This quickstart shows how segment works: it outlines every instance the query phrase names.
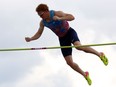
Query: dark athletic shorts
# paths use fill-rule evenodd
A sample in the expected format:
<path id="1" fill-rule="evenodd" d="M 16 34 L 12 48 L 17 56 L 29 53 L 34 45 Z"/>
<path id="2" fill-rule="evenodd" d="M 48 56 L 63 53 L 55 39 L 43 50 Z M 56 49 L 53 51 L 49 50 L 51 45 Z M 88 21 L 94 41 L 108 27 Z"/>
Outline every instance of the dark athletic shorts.
<path id="1" fill-rule="evenodd" d="M 72 46 L 70 45 L 76 41 L 80 41 L 77 34 L 75 30 L 71 28 L 70 27 L 67 33 L 64 37 L 59 37 L 60 46 Z M 64 57 L 71 55 L 72 55 L 72 48 L 61 48 L 61 51 Z"/>

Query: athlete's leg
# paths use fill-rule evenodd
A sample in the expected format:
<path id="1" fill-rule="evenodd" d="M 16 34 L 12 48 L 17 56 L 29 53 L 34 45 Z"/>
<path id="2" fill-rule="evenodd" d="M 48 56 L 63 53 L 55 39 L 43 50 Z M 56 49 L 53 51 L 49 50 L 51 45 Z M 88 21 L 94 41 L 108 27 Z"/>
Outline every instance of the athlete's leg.
<path id="1" fill-rule="evenodd" d="M 75 49 L 81 50 L 87 53 L 91 53 L 97 55 L 102 61 L 105 65 L 108 65 L 108 60 L 104 53 L 103 52 L 99 52 L 94 49 L 90 47 L 78 47 Z M 74 44 L 74 46 L 78 46 L 82 44 L 78 41 L 76 41 L 72 44 Z"/>
<path id="2" fill-rule="evenodd" d="M 64 57 L 68 65 L 74 70 L 82 75 L 87 81 L 90 86 L 92 83 L 92 81 L 89 76 L 89 72 L 84 72 L 74 61 L 73 63 L 72 55 L 71 55 Z"/>
<path id="3" fill-rule="evenodd" d="M 104 54 L 102 54 L 102 53 L 97 51 L 94 49 L 90 47 L 78 47 L 75 49 L 81 50 L 87 53 L 91 53 L 97 55 L 99 57 Z M 75 47 L 76 46 L 80 46 L 81 45 L 80 41 L 77 41 L 73 43 Z"/>
<path id="4" fill-rule="evenodd" d="M 70 55 L 65 57 L 64 57 L 66 61 L 67 64 L 74 70 L 79 73 L 83 76 L 85 77 L 86 75 L 84 71 L 74 62 L 73 63 L 72 55 Z"/>

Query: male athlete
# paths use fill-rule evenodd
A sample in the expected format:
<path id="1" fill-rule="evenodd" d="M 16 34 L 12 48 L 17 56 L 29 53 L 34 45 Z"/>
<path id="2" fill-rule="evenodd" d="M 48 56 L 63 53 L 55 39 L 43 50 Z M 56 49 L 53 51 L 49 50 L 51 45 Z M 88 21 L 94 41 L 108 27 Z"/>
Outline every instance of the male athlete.
<path id="1" fill-rule="evenodd" d="M 75 19 L 73 15 L 71 14 L 65 13 L 61 11 L 59 11 L 49 10 L 48 6 L 45 4 L 40 4 L 36 9 L 36 11 L 38 14 L 42 19 L 40 22 L 40 26 L 38 30 L 34 36 L 30 37 L 25 37 L 25 40 L 28 42 L 38 39 L 42 34 L 45 26 L 46 27 L 50 29 L 58 36 L 60 44 L 60 46 L 71 46 L 72 43 L 75 46 L 80 46 L 81 44 L 77 34 L 75 30 L 71 27 L 70 26 L 68 22 L 69 21 L 73 21 Z M 89 76 L 89 72 L 85 72 L 73 61 L 72 54 L 72 48 L 61 48 L 62 53 L 64 58 L 65 59 L 67 64 L 74 70 L 82 75 L 87 81 L 90 86 L 92 83 L 92 82 Z M 100 58 L 105 65 L 108 65 L 108 60 L 103 52 L 99 52 L 93 49 L 94 48 L 86 47 L 82 47 L 78 48 L 78 47 L 75 49 L 83 51 L 87 53 L 91 53 L 94 54 Z"/>

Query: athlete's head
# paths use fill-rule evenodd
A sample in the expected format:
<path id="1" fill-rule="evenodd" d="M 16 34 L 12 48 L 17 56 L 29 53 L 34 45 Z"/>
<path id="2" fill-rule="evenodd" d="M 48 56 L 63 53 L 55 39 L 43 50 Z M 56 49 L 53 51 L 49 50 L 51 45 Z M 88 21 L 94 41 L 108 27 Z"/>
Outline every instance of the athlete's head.
<path id="1" fill-rule="evenodd" d="M 47 5 L 45 4 L 39 4 L 36 9 L 36 11 L 40 17 L 42 17 L 44 13 L 49 11 L 49 9 Z"/>

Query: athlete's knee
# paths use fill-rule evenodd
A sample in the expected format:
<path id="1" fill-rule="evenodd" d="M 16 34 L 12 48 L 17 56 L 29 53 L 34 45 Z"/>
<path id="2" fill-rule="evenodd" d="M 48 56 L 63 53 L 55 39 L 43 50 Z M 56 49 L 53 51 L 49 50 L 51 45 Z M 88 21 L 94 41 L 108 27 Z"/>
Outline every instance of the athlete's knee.
<path id="1" fill-rule="evenodd" d="M 66 61 L 67 65 L 70 65 L 68 66 L 73 67 L 74 63 L 73 61 Z"/>
<path id="2" fill-rule="evenodd" d="M 70 61 L 67 62 L 66 60 L 67 65 L 68 65 L 72 67 L 73 66 L 73 62 L 68 62 Z"/>
<path id="3" fill-rule="evenodd" d="M 72 66 L 73 66 L 73 61 L 71 56 L 69 56 L 65 57 L 65 58 L 67 65 Z"/>

